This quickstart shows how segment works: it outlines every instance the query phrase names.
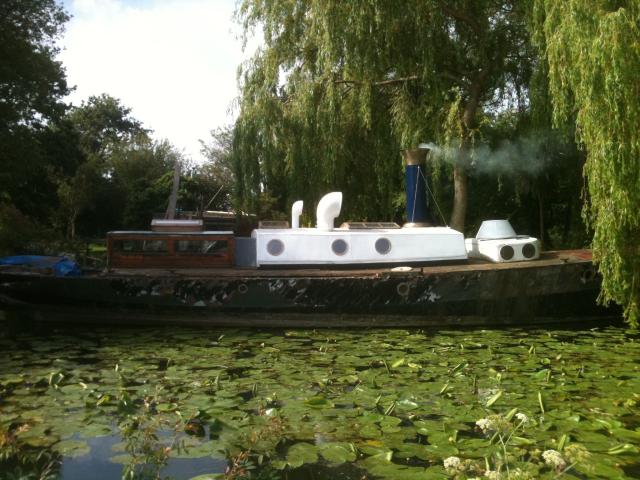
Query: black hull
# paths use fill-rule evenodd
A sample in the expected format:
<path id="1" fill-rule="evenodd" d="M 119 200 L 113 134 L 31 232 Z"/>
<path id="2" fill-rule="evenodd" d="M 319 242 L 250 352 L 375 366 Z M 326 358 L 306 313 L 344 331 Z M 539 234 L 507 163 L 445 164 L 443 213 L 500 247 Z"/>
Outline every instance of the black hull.
<path id="1" fill-rule="evenodd" d="M 160 325 L 171 324 L 251 327 L 437 327 L 442 326 L 527 325 L 563 321 L 585 322 L 596 319 L 619 318 L 618 310 L 599 307 L 596 303 L 600 283 L 586 251 L 550 252 L 538 261 L 507 264 L 476 263 L 418 267 L 402 273 L 386 269 L 348 270 L 244 270 L 234 269 L 201 271 L 187 270 L 169 272 L 156 270 L 116 272 L 72 278 L 62 278 L 14 272 L 0 273 L 0 308 L 5 319 L 17 321 L 34 320 L 40 322 L 76 322 L 88 324 Z"/>

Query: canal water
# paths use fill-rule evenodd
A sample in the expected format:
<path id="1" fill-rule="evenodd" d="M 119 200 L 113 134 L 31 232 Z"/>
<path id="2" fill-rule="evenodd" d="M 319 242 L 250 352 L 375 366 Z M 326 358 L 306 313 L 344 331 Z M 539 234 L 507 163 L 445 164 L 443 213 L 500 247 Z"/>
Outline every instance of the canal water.
<path id="1" fill-rule="evenodd" d="M 640 479 L 640 336 L 620 326 L 551 327 L 532 329 L 406 330 L 402 329 L 257 331 L 230 329 L 139 329 L 67 328 L 35 333 L 3 333 L 0 341 L 0 478 L 103 479 L 126 478 L 333 479 L 550 478 Z"/>

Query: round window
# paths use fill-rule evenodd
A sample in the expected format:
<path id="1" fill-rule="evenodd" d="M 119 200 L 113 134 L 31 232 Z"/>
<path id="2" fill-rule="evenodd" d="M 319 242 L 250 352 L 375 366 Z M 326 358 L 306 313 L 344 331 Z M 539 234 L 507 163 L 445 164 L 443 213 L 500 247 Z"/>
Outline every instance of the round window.
<path id="1" fill-rule="evenodd" d="M 510 260 L 513 258 L 514 254 L 515 253 L 513 248 L 510 245 L 506 245 L 500 248 L 500 255 L 502 259 L 506 260 Z"/>
<path id="2" fill-rule="evenodd" d="M 391 242 L 386 238 L 380 238 L 376 240 L 375 244 L 375 248 L 378 253 L 382 255 L 385 255 L 389 253 L 391 249 Z"/>
<path id="3" fill-rule="evenodd" d="M 534 257 L 536 253 L 536 248 L 533 244 L 529 243 L 526 243 L 522 248 L 522 253 L 524 257 L 529 259 Z"/>
<path id="4" fill-rule="evenodd" d="M 278 256 L 282 254 L 284 250 L 284 244 L 281 240 L 277 239 L 271 239 L 267 244 L 266 248 L 268 253 L 273 256 Z"/>
<path id="5" fill-rule="evenodd" d="M 337 255 L 341 256 L 346 254 L 348 250 L 348 245 L 346 241 L 342 239 L 337 239 L 332 242 L 331 247 L 332 251 Z"/>

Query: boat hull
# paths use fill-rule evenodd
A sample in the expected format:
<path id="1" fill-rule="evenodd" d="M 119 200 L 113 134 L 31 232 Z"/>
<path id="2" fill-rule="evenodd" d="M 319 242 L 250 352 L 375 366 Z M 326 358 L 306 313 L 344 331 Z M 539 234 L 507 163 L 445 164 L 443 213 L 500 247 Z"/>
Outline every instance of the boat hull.
<path id="1" fill-rule="evenodd" d="M 0 273 L 0 306 L 6 319 L 107 324 L 182 324 L 277 327 L 436 326 L 511 324 L 529 324 L 619 316 L 619 312 L 596 306 L 600 280 L 592 265 L 589 251 L 549 252 L 537 261 L 506 264 L 470 263 L 466 264 L 414 267 L 410 271 L 396 272 L 389 268 L 346 270 L 299 269 L 295 270 L 259 270 L 223 269 L 203 271 L 122 271 L 72 278 L 63 278 L 21 273 Z"/>

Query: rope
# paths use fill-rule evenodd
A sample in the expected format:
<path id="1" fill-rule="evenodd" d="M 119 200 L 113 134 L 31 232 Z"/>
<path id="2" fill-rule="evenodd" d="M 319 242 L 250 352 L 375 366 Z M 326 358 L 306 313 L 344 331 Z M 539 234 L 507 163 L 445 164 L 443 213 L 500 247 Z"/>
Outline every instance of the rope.
<path id="1" fill-rule="evenodd" d="M 412 213 L 410 221 L 413 223 L 414 221 L 415 223 L 415 214 L 416 202 L 418 186 L 418 178 L 416 178 L 415 186 L 414 191 L 414 197 Z M 420 171 L 420 167 L 418 164 L 418 171 Z"/>
<path id="2" fill-rule="evenodd" d="M 425 176 L 422 172 L 420 168 L 419 169 L 420 173 L 425 182 L 425 185 L 429 193 L 435 204 L 442 221 L 444 225 L 448 227 L 448 225 L 441 211 L 435 196 L 429 187 L 427 180 Z M 417 190 L 417 186 L 416 184 L 416 188 Z"/>

